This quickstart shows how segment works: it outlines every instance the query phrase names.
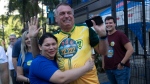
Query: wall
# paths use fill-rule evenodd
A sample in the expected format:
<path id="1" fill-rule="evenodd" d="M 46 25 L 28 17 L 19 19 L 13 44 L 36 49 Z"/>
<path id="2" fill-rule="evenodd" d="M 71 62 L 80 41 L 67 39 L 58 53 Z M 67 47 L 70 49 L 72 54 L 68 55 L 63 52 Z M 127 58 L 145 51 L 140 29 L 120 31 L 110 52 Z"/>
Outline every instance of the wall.
<path id="1" fill-rule="evenodd" d="M 93 15 L 98 14 L 105 9 L 110 6 L 111 6 L 111 0 L 92 0 L 88 2 L 77 6 L 73 8 L 76 10 L 74 10 L 75 12 L 75 16 L 74 14 L 75 18 L 75 22 L 76 24 L 80 23 L 84 23 L 85 20 L 89 18 L 90 15 Z"/>

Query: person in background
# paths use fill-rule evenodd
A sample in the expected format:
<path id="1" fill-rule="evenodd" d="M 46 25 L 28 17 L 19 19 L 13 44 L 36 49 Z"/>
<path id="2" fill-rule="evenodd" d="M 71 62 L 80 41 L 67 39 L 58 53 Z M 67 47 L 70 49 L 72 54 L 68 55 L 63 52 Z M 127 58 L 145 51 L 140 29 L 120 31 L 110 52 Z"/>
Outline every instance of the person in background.
<path id="1" fill-rule="evenodd" d="M 109 48 L 107 56 L 103 56 L 103 60 L 104 62 L 103 66 L 106 72 L 108 78 L 111 84 L 129 84 L 130 74 L 130 69 L 129 60 L 131 56 L 134 51 L 131 43 L 127 37 L 126 35 L 121 32 L 117 30 L 116 30 L 115 26 L 116 28 L 116 20 L 111 16 L 107 16 L 105 19 L 106 29 L 108 32 L 108 38 Z"/>
<path id="2" fill-rule="evenodd" d="M 18 59 L 17 68 L 17 80 L 23 82 L 25 83 L 23 84 L 30 84 L 29 75 L 29 70 L 31 63 L 33 59 L 33 57 L 31 51 L 31 45 L 29 36 L 28 31 L 25 31 L 22 36 L 21 47 L 21 53 Z"/>
<path id="3" fill-rule="evenodd" d="M 81 76 L 85 74 L 87 72 L 91 70 L 94 66 L 94 61 L 93 63 L 92 59 L 88 60 L 85 64 L 86 65 L 81 66 L 80 68 L 76 68 L 64 71 L 64 72 L 59 70 L 58 66 L 56 62 L 56 56 L 55 58 L 57 51 L 58 47 L 57 38 L 53 35 L 49 33 L 45 33 L 44 36 L 43 34 L 39 40 L 39 46 L 41 53 L 42 54 L 37 55 L 35 59 L 33 61 L 30 67 L 30 72 L 29 76 L 30 80 L 30 84 L 41 84 L 39 83 L 46 84 L 55 84 L 53 83 L 60 84 L 68 84 L 68 83 L 77 79 Z"/>
<path id="4" fill-rule="evenodd" d="M 9 74 L 8 63 L 7 56 L 6 56 L 4 48 L 1 46 L 0 47 L 0 79 L 2 84 L 9 84 Z"/>
<path id="5" fill-rule="evenodd" d="M 54 34 L 57 38 L 58 40 L 58 44 L 59 48 L 56 57 L 57 55 L 57 62 L 60 70 L 63 71 L 69 70 L 71 69 L 78 68 L 84 65 L 88 59 L 90 59 L 92 54 L 92 50 L 91 52 L 92 47 L 100 54 L 106 55 L 107 54 L 108 44 L 106 32 L 104 25 L 105 24 L 100 25 L 96 25 L 94 21 L 92 19 L 93 26 L 95 29 L 97 33 L 97 34 L 92 29 L 87 27 L 88 26 L 76 26 L 74 20 L 74 12 L 70 5 L 66 3 L 61 3 L 56 7 L 55 14 L 55 20 L 59 26 L 60 27 L 60 31 L 59 31 Z M 38 56 L 36 55 L 39 54 L 40 51 L 38 47 L 37 40 L 38 33 L 41 28 L 38 28 L 38 20 L 35 16 L 34 18 L 32 17 L 28 24 L 30 37 L 31 38 L 32 50 L 34 56 Z M 82 76 L 76 80 L 70 83 L 73 84 L 99 84 L 96 67 L 93 68 L 93 69 Z M 73 43 L 77 46 L 75 47 L 70 47 L 62 48 L 61 50 L 61 42 L 66 41 L 67 41 L 68 39 L 68 41 L 73 40 Z M 66 45 L 68 44 L 64 44 L 64 46 Z M 99 35 L 100 39 L 98 38 Z M 98 36 L 96 35 L 98 34 Z"/>
<path id="6" fill-rule="evenodd" d="M 15 75 L 14 73 L 15 78 L 18 76 L 16 75 L 17 69 L 17 62 L 20 54 L 21 48 L 21 38 L 22 37 L 18 38 L 13 47 L 12 52 L 12 60 L 15 71 Z M 23 33 L 27 30 L 29 29 L 27 28 L 23 28 L 21 32 L 22 33 Z M 22 82 L 18 82 L 17 80 L 17 84 L 24 84 Z"/>
<path id="7" fill-rule="evenodd" d="M 11 34 L 9 37 L 10 44 L 7 49 L 8 62 L 9 66 L 10 73 L 12 80 L 13 84 L 17 84 L 16 81 L 16 77 L 14 76 L 15 72 L 14 67 L 12 61 L 12 50 L 13 46 L 17 39 L 15 34 Z"/>

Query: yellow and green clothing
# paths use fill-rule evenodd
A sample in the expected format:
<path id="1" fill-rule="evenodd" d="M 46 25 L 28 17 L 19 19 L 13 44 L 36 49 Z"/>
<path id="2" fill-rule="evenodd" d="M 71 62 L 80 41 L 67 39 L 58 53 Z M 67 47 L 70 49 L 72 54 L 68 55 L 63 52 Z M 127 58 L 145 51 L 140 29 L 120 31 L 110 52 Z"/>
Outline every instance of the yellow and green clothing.
<path id="1" fill-rule="evenodd" d="M 54 34 L 57 37 L 58 41 L 58 47 L 57 62 L 59 66 L 59 69 L 63 71 L 68 70 L 73 68 L 77 68 L 83 66 L 88 59 L 91 58 L 92 54 L 91 49 L 99 43 L 99 40 L 97 35 L 92 29 L 85 26 L 74 26 L 74 28 L 69 32 L 58 31 L 58 32 Z M 93 70 L 92 70 L 88 72 L 77 80 L 73 82 L 69 83 L 72 84 L 99 84 L 99 80 L 98 80 L 96 67 L 94 67 Z"/>

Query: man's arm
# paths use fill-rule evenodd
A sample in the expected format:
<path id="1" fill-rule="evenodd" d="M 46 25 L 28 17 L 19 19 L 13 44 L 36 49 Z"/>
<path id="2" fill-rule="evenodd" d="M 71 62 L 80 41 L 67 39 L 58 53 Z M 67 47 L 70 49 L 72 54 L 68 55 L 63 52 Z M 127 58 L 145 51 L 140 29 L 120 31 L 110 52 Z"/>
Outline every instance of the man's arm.
<path id="1" fill-rule="evenodd" d="M 105 56 L 106 54 L 107 56 L 108 49 L 108 45 L 107 34 L 104 24 L 98 25 L 97 26 L 93 20 L 92 23 L 93 21 L 93 26 L 99 37 L 100 38 L 99 43 L 98 45 L 93 48 L 97 51 L 95 52 L 99 52 L 98 53 Z"/>
<path id="2" fill-rule="evenodd" d="M 125 64 L 129 59 L 132 55 L 134 51 L 133 47 L 131 43 L 132 42 L 129 42 L 124 45 L 124 46 L 127 51 L 124 58 L 122 59 L 121 63 L 124 63 Z"/>
<path id="3" fill-rule="evenodd" d="M 8 66 L 8 62 L 4 63 L 1 63 L 0 66 L 0 76 L 2 84 L 9 84 L 9 73 Z"/>
<path id="4" fill-rule="evenodd" d="M 13 57 L 12 60 L 15 71 L 17 71 L 17 57 Z"/>
<path id="5" fill-rule="evenodd" d="M 108 48 L 108 42 L 107 37 L 106 39 L 100 40 L 99 44 L 94 48 L 98 53 L 105 56 L 106 54 L 107 56 Z"/>
<path id="6" fill-rule="evenodd" d="M 122 69 L 123 67 L 120 63 L 125 64 L 129 59 L 132 55 L 132 54 L 134 51 L 134 50 L 131 43 L 129 42 L 124 45 L 124 46 L 126 50 L 127 50 L 125 55 L 123 59 L 122 60 L 118 65 L 118 69 Z"/>
<path id="7" fill-rule="evenodd" d="M 14 45 L 12 51 L 12 59 L 13 65 L 15 69 L 16 72 L 17 70 L 17 60 L 19 56 L 21 48 L 21 38 L 19 38 Z"/>
<path id="8" fill-rule="evenodd" d="M 104 55 L 102 55 L 102 68 L 105 69 L 104 67 L 105 65 L 104 59 Z"/>

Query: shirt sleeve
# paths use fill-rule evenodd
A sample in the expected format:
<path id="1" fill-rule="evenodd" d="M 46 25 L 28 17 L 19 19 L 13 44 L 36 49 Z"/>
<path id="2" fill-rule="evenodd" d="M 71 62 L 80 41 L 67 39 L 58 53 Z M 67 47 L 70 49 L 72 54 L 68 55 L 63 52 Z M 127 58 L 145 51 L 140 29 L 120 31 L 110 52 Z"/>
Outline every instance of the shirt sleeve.
<path id="1" fill-rule="evenodd" d="M 0 46 L 0 63 L 4 63 L 8 62 L 6 54 L 3 47 Z"/>
<path id="2" fill-rule="evenodd" d="M 36 77 L 41 78 L 41 79 L 49 81 L 49 80 L 51 77 L 55 72 L 56 71 L 58 70 L 58 67 L 53 64 L 54 63 L 50 61 L 52 60 L 47 60 L 43 61 L 36 61 L 32 62 L 32 65 L 30 66 L 30 70 L 31 68 L 35 70 L 32 70 L 32 74 L 36 75 Z M 31 66 L 34 66 L 34 68 L 32 67 Z"/>
<path id="3" fill-rule="evenodd" d="M 12 51 L 12 57 L 17 57 L 18 58 L 20 53 L 21 47 L 21 39 L 20 37 L 14 45 Z"/>
<path id="4" fill-rule="evenodd" d="M 22 61 L 21 56 L 21 54 L 20 54 L 17 62 L 17 66 L 21 66 Z"/>
<path id="5" fill-rule="evenodd" d="M 129 42 L 130 42 L 127 36 L 123 33 L 122 32 L 120 36 L 121 42 L 123 45 L 124 45 Z"/>
<path id="6" fill-rule="evenodd" d="M 90 44 L 93 48 L 94 47 L 99 43 L 99 38 L 95 31 L 91 28 L 89 28 L 89 34 Z"/>

